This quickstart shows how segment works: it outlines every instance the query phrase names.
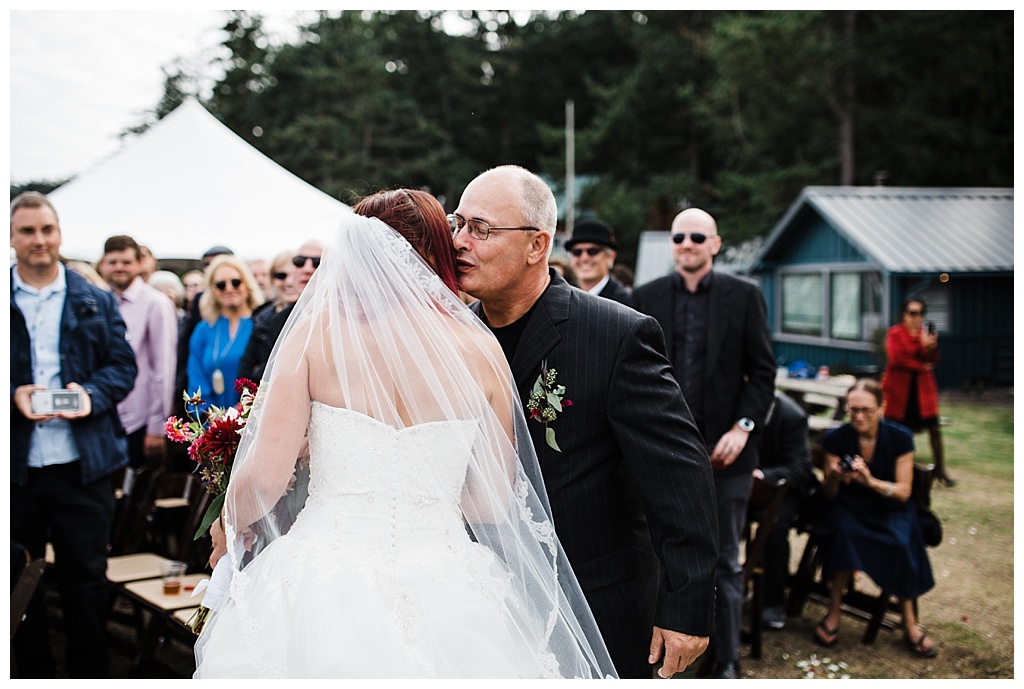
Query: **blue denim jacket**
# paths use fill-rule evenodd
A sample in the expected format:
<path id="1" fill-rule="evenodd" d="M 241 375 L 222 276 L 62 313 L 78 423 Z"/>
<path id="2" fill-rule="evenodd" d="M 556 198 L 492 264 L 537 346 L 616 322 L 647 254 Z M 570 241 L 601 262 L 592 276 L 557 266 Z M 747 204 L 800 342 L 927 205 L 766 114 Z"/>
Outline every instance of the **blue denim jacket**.
<path id="1" fill-rule="evenodd" d="M 64 384 L 78 382 L 90 395 L 92 409 L 90 416 L 70 422 L 79 454 L 82 484 L 88 484 L 107 476 L 128 463 L 125 433 L 117 414 L 117 404 L 132 390 L 137 372 L 134 353 L 126 338 L 126 327 L 112 295 L 88 283 L 84 278 L 70 270 L 66 272 L 67 289 L 60 330 L 61 379 Z M 27 463 L 33 425 L 13 404 L 16 387 L 33 383 L 30 339 L 24 316 L 15 304 L 12 277 L 11 300 L 11 405 L 11 482 L 21 487 L 28 481 Z"/>

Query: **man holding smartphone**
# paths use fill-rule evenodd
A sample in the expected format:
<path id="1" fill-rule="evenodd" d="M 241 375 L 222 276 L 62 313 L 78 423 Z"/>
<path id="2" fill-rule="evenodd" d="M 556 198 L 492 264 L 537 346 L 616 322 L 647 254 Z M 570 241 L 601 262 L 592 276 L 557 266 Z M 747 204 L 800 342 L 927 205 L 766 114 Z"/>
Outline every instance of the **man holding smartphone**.
<path id="1" fill-rule="evenodd" d="M 67 674 L 71 677 L 106 677 L 109 663 L 106 628 L 108 608 L 107 548 L 115 506 L 110 475 L 127 464 L 126 440 L 115 406 L 131 391 L 137 371 L 135 355 L 126 338 L 126 328 L 113 297 L 63 266 L 59 259 L 61 233 L 55 208 L 43 194 L 26 191 L 11 202 L 11 244 L 17 260 L 11 268 L 11 537 L 36 557 L 43 556 L 48 541 L 53 547 L 67 642 Z M 54 677 L 55 663 L 49 647 L 42 591 L 38 591 L 13 646 L 22 677 Z M 33 393 L 47 390 L 79 393 L 63 411 L 52 405 L 44 412 L 39 395 L 33 410 Z"/>

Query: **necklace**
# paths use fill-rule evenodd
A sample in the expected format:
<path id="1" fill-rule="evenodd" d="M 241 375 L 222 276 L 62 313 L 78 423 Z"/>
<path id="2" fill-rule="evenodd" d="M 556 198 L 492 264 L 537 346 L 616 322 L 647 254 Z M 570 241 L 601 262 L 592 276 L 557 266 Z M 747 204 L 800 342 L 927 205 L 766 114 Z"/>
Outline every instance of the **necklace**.
<path id="1" fill-rule="evenodd" d="M 219 347 L 220 335 L 220 330 L 216 330 L 214 348 L 214 363 L 215 369 L 212 374 L 212 386 L 215 394 L 220 395 L 225 392 L 225 381 L 224 376 L 220 368 L 220 362 L 230 350 L 235 340 L 240 329 L 240 324 L 236 329 L 234 334 L 230 334 L 230 320 L 226 319 L 228 324 L 229 340 L 226 348 L 222 352 Z"/>

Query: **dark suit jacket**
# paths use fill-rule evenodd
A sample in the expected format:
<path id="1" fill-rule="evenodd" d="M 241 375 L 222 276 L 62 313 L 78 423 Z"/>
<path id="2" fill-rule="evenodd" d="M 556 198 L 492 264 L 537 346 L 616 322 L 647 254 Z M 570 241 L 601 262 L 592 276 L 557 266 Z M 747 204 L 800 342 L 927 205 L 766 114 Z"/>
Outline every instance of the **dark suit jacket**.
<path id="1" fill-rule="evenodd" d="M 784 479 L 789 487 L 787 496 L 800 497 L 818 482 L 814 474 L 810 454 L 807 415 L 801 406 L 785 394 L 777 392 L 774 401 L 774 405 L 761 437 L 759 457 L 760 468 L 766 479 L 774 484 Z"/>
<path id="2" fill-rule="evenodd" d="M 555 383 L 566 386 L 564 396 L 572 401 L 551 424 L 562 453 L 546 445 L 544 424 L 532 419 L 527 422 L 537 451 L 557 533 L 580 583 L 593 608 L 592 591 L 646 574 L 640 571 L 651 537 L 661 565 L 654 625 L 703 637 L 713 632 L 717 519 L 709 459 L 666 357 L 658 323 L 620 304 L 574 289 L 552 269 L 551 283 L 530 314 L 511 367 L 524 408 L 544 360 L 557 374 Z M 647 615 L 640 600 L 631 603 L 628 615 Z M 617 630 L 606 624 L 600 628 L 606 639 Z M 647 617 L 645 645 L 649 643 L 650 621 Z M 594 608 L 599 621 L 608 616 Z"/>
<path id="3" fill-rule="evenodd" d="M 758 285 L 748 280 L 715 271 L 710 285 L 705 373 L 704 426 L 701 430 L 710 451 L 720 439 L 740 418 L 751 418 L 755 423 L 755 432 L 762 431 L 774 396 L 776 368 L 763 295 Z M 663 329 L 668 352 L 672 352 L 674 334 L 675 294 L 671 274 L 635 288 L 633 294 L 634 308 L 657 319 Z M 757 463 L 757 438 L 752 438 L 735 462 L 723 471 L 731 475 L 752 472 Z"/>
<path id="4" fill-rule="evenodd" d="M 629 290 L 620 282 L 616 278 L 611 277 L 608 282 L 598 295 L 598 296 L 616 301 L 627 306 L 633 306 L 631 294 Z"/>
<path id="5" fill-rule="evenodd" d="M 77 382 L 89 393 L 92 411 L 88 416 L 70 421 L 71 429 L 78 452 L 83 486 L 92 483 L 127 465 L 128 459 L 125 432 L 117 412 L 117 405 L 133 388 L 137 372 L 136 357 L 126 337 L 126 327 L 115 300 L 111 294 L 92 285 L 74 271 L 65 270 L 67 288 L 60 325 L 61 383 Z M 11 342 L 10 363 L 12 400 L 16 387 L 33 383 L 32 364 L 32 344 L 24 316 L 16 304 L 12 277 L 11 292 Z M 28 479 L 27 464 L 34 422 L 28 419 L 11 403 L 11 484 L 24 487 Z"/>
<path id="6" fill-rule="evenodd" d="M 253 330 L 244 352 L 239 363 L 239 375 L 259 384 L 264 374 L 272 350 L 295 304 L 290 304 L 279 312 L 273 312 L 272 307 L 261 313 L 254 316 Z"/>

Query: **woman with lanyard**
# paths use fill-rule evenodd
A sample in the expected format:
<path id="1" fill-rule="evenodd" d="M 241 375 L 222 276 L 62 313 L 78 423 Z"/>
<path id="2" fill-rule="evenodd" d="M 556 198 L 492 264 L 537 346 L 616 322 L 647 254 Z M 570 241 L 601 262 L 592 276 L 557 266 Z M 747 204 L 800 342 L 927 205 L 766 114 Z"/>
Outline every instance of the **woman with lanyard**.
<path id="1" fill-rule="evenodd" d="M 199 302 L 200 313 L 203 320 L 198 324 L 189 341 L 188 374 L 188 386 L 186 392 L 191 395 L 201 388 L 204 404 L 225 408 L 236 404 L 240 397 L 235 388 L 238 366 L 252 332 L 252 311 L 265 300 L 251 272 L 244 262 L 231 255 L 224 255 L 215 259 L 205 273 L 205 288 Z"/>

